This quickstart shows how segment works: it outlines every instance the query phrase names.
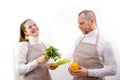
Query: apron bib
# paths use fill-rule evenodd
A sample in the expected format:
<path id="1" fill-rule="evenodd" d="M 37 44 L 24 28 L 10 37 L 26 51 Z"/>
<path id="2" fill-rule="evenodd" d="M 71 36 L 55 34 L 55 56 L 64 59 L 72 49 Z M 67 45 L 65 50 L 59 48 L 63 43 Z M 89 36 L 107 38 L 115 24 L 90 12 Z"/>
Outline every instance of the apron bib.
<path id="1" fill-rule="evenodd" d="M 24 80 L 51 80 L 51 79 L 48 68 L 47 69 L 47 64 L 40 64 L 40 65 L 36 67 L 36 68 L 29 72 L 24 75 Z M 28 52 L 26 56 L 26 59 L 27 63 L 26 64 L 38 58 L 44 54 L 44 50 L 47 48 L 43 45 L 45 44 L 41 44 L 31 45 L 28 43 Z"/>
<path id="2" fill-rule="evenodd" d="M 97 44 L 99 36 L 99 32 L 97 35 L 96 42 L 97 43 L 93 44 L 83 42 L 81 41 L 85 38 L 84 37 L 81 39 L 75 50 L 74 55 L 74 61 L 75 61 L 80 65 L 88 69 L 96 69 L 103 68 L 103 67 L 100 62 L 99 59 L 97 52 Z M 75 76 L 73 80 L 104 80 L 104 78 L 94 77 L 84 77 L 82 78 L 76 77 Z"/>

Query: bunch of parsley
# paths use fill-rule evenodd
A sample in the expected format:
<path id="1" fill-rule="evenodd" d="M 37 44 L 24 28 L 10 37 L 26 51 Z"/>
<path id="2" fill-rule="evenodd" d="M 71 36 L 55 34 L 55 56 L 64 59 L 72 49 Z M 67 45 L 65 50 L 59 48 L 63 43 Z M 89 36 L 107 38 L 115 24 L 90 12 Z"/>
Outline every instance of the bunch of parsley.
<path id="1" fill-rule="evenodd" d="M 53 47 L 54 46 L 49 46 L 45 51 L 45 56 L 47 57 L 51 57 L 51 58 L 55 60 L 53 61 L 55 61 L 61 58 L 61 54 L 57 51 L 59 50 Z"/>

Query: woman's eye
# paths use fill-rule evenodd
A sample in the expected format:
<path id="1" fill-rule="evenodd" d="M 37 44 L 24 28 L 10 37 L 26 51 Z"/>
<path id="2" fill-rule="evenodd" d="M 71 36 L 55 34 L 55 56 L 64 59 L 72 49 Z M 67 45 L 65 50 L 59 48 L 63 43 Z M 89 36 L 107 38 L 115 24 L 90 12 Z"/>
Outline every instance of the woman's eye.
<path id="1" fill-rule="evenodd" d="M 31 29 L 32 27 L 33 26 L 29 26 L 28 29 Z"/>

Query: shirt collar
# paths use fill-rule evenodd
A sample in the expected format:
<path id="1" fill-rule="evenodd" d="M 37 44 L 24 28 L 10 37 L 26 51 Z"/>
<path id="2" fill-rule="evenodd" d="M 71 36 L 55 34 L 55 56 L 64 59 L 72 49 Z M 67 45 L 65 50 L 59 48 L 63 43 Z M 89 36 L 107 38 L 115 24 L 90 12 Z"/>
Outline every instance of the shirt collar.
<path id="1" fill-rule="evenodd" d="M 40 43 L 39 38 L 40 37 L 33 37 L 29 36 L 28 38 L 31 45 L 39 44 Z"/>
<path id="2" fill-rule="evenodd" d="M 98 29 L 96 29 L 92 31 L 85 35 L 87 37 L 88 36 L 93 37 L 91 36 L 96 36 L 98 32 Z"/>

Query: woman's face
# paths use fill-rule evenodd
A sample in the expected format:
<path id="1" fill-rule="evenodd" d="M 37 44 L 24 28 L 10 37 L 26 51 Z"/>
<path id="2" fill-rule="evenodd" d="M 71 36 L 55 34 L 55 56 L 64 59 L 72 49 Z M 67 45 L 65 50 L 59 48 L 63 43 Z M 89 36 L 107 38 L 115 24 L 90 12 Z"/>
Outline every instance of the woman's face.
<path id="1" fill-rule="evenodd" d="M 25 28 L 26 32 L 25 30 L 25 35 L 28 36 L 37 37 L 39 34 L 39 29 L 36 23 L 32 20 L 29 20 L 24 24 Z"/>

